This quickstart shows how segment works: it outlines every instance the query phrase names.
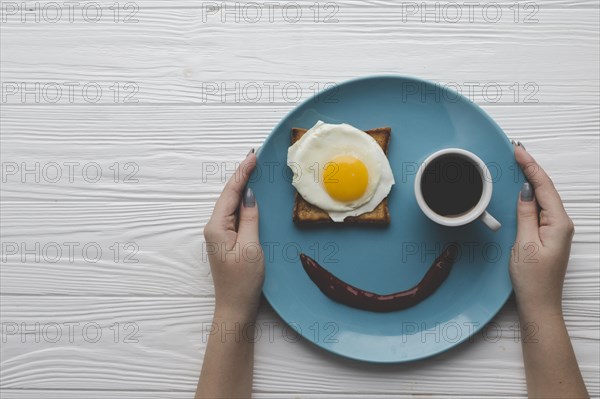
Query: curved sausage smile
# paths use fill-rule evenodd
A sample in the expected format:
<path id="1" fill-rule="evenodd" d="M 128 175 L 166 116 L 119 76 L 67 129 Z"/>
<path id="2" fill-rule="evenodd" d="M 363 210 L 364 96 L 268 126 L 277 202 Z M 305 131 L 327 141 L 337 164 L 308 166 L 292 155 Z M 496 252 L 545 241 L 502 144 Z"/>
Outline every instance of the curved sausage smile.
<path id="1" fill-rule="evenodd" d="M 363 290 L 353 286 L 341 280 L 318 264 L 315 260 L 301 252 L 300 257 L 304 270 L 324 295 L 335 301 L 351 307 L 376 312 L 387 312 L 399 310 L 414 306 L 435 292 L 448 276 L 452 268 L 458 252 L 457 245 L 453 243 L 447 246 L 433 263 L 421 281 L 410 289 L 391 294 L 382 295 Z"/>

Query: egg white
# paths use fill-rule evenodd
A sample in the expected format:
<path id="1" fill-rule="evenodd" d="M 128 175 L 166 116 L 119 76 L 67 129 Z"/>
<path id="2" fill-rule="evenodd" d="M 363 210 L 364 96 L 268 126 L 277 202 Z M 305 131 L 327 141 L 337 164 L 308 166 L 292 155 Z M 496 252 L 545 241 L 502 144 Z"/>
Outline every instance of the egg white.
<path id="1" fill-rule="evenodd" d="M 329 124 L 319 121 L 310 129 L 293 145 L 289 147 L 287 163 L 294 175 L 291 182 L 301 196 L 308 202 L 326 211 L 334 222 L 342 222 L 347 216 L 356 216 L 374 210 L 381 201 L 387 197 L 395 181 L 388 159 L 376 140 L 362 131 L 348 124 Z M 350 155 L 360 160 L 366 166 L 368 173 L 368 183 L 364 194 L 354 201 L 342 202 L 331 197 L 327 192 L 323 183 L 323 171 L 327 164 L 337 156 Z"/>

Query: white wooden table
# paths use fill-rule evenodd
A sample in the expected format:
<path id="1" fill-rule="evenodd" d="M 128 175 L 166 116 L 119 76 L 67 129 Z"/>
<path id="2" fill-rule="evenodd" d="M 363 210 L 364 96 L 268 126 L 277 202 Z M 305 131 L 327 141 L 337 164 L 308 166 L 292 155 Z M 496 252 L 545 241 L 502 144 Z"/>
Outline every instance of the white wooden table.
<path id="1" fill-rule="evenodd" d="M 594 0 L 554 0 L 526 3 L 482 0 L 479 4 L 347 0 L 315 4 L 310 0 L 273 3 L 228 3 L 226 10 L 215 8 L 220 2 L 145 0 L 130 3 L 99 0 L 76 3 L 2 1 L 1 54 L 2 257 L 1 262 L 2 398 L 192 398 L 201 365 L 214 299 L 209 268 L 202 250 L 202 230 L 224 183 L 218 174 L 208 173 L 207 164 L 230 170 L 253 147 L 258 147 L 277 122 L 300 101 L 332 82 L 373 74 L 413 75 L 451 85 L 482 106 L 513 139 L 520 139 L 550 173 L 577 227 L 564 290 L 564 308 L 569 330 L 590 394 L 600 395 L 599 150 L 599 3 Z M 264 332 L 256 347 L 255 398 L 521 397 L 526 393 L 514 301 L 510 299 L 485 335 L 433 359 L 395 366 L 378 366 L 346 360 L 285 335 L 284 324 L 265 303 L 258 320 Z"/>

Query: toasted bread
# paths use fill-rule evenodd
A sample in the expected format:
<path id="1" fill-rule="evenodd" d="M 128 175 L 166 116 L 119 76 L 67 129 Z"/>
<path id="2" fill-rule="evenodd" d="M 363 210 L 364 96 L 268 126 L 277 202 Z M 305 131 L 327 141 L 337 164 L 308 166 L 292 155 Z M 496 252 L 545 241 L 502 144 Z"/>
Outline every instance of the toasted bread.
<path id="1" fill-rule="evenodd" d="M 329 216 L 327 212 L 318 207 L 311 204 L 302 198 L 303 197 L 296 192 L 293 214 L 293 220 L 297 225 L 304 226 L 327 223 L 334 223 Z M 388 225 L 390 222 L 390 215 L 387 202 L 387 197 L 372 211 L 356 216 L 347 216 L 342 223 L 355 224 Z M 365 131 L 365 133 L 373 137 L 387 155 L 389 141 L 391 134 L 391 128 L 387 127 L 383 127 Z M 291 143 L 292 145 L 306 133 L 307 129 L 299 128 L 292 128 L 291 135 Z"/>

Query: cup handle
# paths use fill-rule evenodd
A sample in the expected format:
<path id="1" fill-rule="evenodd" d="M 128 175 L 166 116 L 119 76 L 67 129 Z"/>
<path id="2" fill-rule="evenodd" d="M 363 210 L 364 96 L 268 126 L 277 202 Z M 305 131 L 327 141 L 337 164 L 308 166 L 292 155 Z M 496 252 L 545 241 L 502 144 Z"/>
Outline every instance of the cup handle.
<path id="1" fill-rule="evenodd" d="M 484 211 L 482 215 L 480 216 L 480 220 L 490 229 L 493 231 L 497 231 L 501 226 L 501 223 L 496 219 L 488 212 Z"/>

